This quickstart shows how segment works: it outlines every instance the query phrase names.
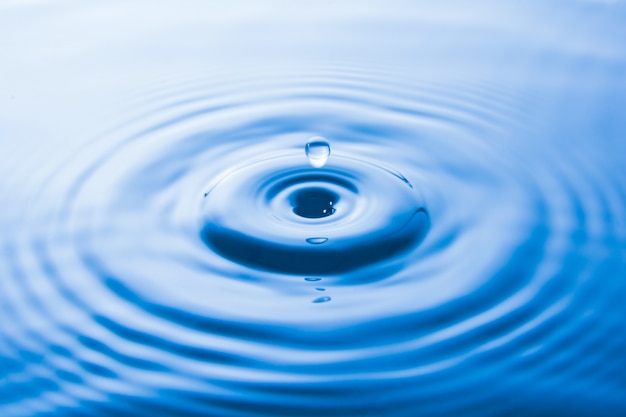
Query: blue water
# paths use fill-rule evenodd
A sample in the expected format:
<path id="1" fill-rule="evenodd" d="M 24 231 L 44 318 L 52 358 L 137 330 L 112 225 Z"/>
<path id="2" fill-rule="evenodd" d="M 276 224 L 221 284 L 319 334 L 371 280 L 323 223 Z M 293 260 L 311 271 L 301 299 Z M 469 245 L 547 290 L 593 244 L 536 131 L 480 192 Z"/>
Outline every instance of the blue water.
<path id="1" fill-rule="evenodd" d="M 296 2 L 40 1 L 6 0 L 0 4 L 0 238 L 0 417 L 200 416 L 615 417 L 626 416 L 626 13 L 626 2 L 590 0 L 526 2 L 394 1 Z"/>

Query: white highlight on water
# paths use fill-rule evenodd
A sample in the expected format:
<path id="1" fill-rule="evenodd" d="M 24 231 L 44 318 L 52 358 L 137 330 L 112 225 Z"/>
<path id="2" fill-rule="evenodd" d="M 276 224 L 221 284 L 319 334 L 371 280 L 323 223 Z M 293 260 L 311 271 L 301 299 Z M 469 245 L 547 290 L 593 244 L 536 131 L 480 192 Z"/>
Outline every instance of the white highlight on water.
<path id="1" fill-rule="evenodd" d="M 326 140 L 326 139 L 320 136 L 315 136 L 310 138 L 305 147 L 305 152 L 311 165 L 316 168 L 320 168 L 324 166 L 329 158 L 330 152 L 330 146 Z"/>

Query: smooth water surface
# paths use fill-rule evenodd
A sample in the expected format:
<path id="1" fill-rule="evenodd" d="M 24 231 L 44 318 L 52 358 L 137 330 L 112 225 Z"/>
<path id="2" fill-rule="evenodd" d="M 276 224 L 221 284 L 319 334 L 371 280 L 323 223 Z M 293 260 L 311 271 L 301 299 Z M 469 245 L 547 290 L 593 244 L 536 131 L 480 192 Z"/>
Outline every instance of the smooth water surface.
<path id="1" fill-rule="evenodd" d="M 626 415 L 626 4 L 621 1 L 331 2 L 5 1 L 0 4 L 0 231 L 0 417 L 200 416 L 264 416 L 519 417 L 526 416 L 617 417 Z"/>

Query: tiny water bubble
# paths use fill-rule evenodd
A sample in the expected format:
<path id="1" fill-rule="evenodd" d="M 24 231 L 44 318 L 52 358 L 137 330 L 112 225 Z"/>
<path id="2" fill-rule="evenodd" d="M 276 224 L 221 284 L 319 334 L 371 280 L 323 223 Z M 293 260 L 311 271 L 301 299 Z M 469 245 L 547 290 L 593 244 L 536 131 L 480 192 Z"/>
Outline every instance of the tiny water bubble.
<path id="1" fill-rule="evenodd" d="M 325 291 L 325 288 L 317 287 L 319 288 L 316 288 L 317 291 Z"/>
<path id="2" fill-rule="evenodd" d="M 325 243 L 327 240 L 328 242 L 328 238 L 324 237 L 311 237 L 306 239 L 306 242 L 310 244 L 317 245 Z"/>
<path id="3" fill-rule="evenodd" d="M 324 297 L 319 297 L 313 300 L 312 302 L 315 303 L 322 303 L 327 302 L 331 300 L 331 297 L 327 296 L 322 296 Z"/>
<path id="4" fill-rule="evenodd" d="M 319 136 L 311 137 L 305 146 L 305 152 L 311 165 L 316 168 L 320 168 L 324 166 L 329 158 L 330 152 L 330 146 L 325 138 Z"/>
<path id="5" fill-rule="evenodd" d="M 321 278 L 315 277 L 308 277 L 304 278 L 305 280 L 306 281 L 312 281 L 310 282 L 317 281 L 321 281 Z"/>

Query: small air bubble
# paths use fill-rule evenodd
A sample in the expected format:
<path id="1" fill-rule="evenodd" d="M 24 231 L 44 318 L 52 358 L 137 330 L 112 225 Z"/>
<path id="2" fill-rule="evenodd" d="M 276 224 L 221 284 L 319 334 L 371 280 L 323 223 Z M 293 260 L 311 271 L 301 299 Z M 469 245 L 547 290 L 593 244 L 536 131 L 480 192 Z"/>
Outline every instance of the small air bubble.
<path id="1" fill-rule="evenodd" d="M 317 291 L 325 291 L 325 288 L 316 288 Z"/>
<path id="2" fill-rule="evenodd" d="M 307 277 L 303 279 L 305 279 L 305 281 L 321 281 L 321 278 L 315 277 Z"/>
<path id="3" fill-rule="evenodd" d="M 324 137 L 316 136 L 311 138 L 310 138 L 305 147 L 305 152 L 308 158 L 311 165 L 316 168 L 320 168 L 324 166 L 329 158 L 330 152 L 330 146 Z"/>
<path id="4" fill-rule="evenodd" d="M 327 302 L 331 300 L 331 297 L 327 296 L 322 296 L 324 297 L 319 297 L 313 300 L 312 302 L 315 303 L 322 303 Z"/>

